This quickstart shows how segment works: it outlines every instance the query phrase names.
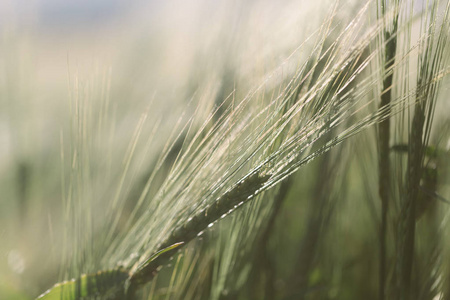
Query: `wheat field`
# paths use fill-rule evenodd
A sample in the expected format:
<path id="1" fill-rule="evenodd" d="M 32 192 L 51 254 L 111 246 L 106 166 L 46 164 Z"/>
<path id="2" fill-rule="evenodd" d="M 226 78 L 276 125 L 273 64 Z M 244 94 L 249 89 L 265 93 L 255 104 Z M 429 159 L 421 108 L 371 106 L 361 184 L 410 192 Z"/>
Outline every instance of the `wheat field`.
<path id="1" fill-rule="evenodd" d="M 450 299 L 450 41 L 450 2 L 434 0 L 305 1 L 295 0 L 208 1 L 204 0 L 135 1 L 35 1 L 26 7 L 4 0 L 0 7 L 0 299 L 80 300 L 85 299 L 215 299 L 380 299 Z"/>

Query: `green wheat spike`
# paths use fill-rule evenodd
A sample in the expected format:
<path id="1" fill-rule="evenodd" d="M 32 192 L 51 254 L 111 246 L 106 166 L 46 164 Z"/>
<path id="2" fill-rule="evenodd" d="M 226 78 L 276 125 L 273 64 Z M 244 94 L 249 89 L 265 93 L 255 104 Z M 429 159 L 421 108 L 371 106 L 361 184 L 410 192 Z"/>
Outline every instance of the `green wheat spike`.
<path id="1" fill-rule="evenodd" d="M 271 176 L 267 174 L 262 174 L 256 172 L 244 178 L 210 205 L 197 213 L 184 224 L 174 229 L 168 238 L 162 242 L 159 248 L 167 249 L 171 247 L 166 245 L 177 245 L 186 244 L 207 229 L 208 225 L 219 220 L 222 216 L 227 214 L 232 210 L 240 206 L 254 197 L 256 192 L 269 180 Z M 159 253 L 158 259 L 155 258 L 150 261 L 141 264 L 137 267 L 137 271 L 132 274 L 127 282 L 127 287 L 133 292 L 141 286 L 150 281 L 157 272 L 158 268 L 166 263 L 168 256 L 164 252 Z"/>
<path id="2" fill-rule="evenodd" d="M 164 253 L 166 253 L 175 249 L 182 245 L 184 243 L 176 243 L 157 252 L 152 255 L 135 269 L 130 271 L 123 268 L 119 268 L 111 270 L 101 271 L 94 274 L 85 274 L 76 279 L 56 284 L 55 286 L 37 298 L 37 300 L 84 300 L 91 299 L 114 300 L 126 299 L 128 295 L 127 290 L 129 279 L 143 270 L 144 267 Z"/>
<path id="3" fill-rule="evenodd" d="M 107 300 L 118 299 L 124 299 L 125 293 L 124 285 L 130 274 L 123 268 L 118 269 L 103 271 L 93 274 L 85 274 L 76 279 L 56 284 L 55 286 L 37 298 L 40 300 L 70 300 L 93 299 L 101 297 L 101 299 Z"/>

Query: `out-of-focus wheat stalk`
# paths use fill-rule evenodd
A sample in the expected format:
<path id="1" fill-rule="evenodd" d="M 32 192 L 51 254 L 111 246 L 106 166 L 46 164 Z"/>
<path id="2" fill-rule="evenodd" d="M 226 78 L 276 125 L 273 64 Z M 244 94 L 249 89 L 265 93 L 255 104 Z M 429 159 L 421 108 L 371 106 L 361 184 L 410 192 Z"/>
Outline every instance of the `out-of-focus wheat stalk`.
<path id="1" fill-rule="evenodd" d="M 409 131 L 409 143 L 406 176 L 406 182 L 401 200 L 400 220 L 398 229 L 397 268 L 396 272 L 398 293 L 399 299 L 409 299 L 413 298 L 411 281 L 413 269 L 416 233 L 416 209 L 420 188 L 420 182 L 423 174 L 425 149 L 428 145 L 436 104 L 436 97 L 440 82 L 434 82 L 433 78 L 439 77 L 448 67 L 447 63 L 448 59 L 445 54 L 448 50 L 447 40 L 449 33 L 449 2 L 445 8 L 440 25 L 438 21 L 438 2 L 433 2 L 422 23 L 424 34 L 424 38 L 419 46 L 416 101 L 415 102 L 414 111 Z"/>
<path id="2" fill-rule="evenodd" d="M 388 213 L 390 198 L 391 171 L 389 154 L 390 152 L 390 118 L 387 118 L 378 125 L 379 177 L 379 193 L 381 201 L 381 215 L 380 238 L 379 279 L 379 300 L 385 299 L 386 267 L 386 245 L 387 237 Z M 393 3 L 393 19 L 387 18 L 384 31 L 383 38 L 385 51 L 383 51 L 384 72 L 382 72 L 383 76 L 381 99 L 379 107 L 389 109 L 392 96 L 395 59 L 397 43 L 397 33 L 399 10 L 399 1 Z M 381 18 L 386 18 L 390 7 L 386 1 L 380 1 L 381 11 Z"/>

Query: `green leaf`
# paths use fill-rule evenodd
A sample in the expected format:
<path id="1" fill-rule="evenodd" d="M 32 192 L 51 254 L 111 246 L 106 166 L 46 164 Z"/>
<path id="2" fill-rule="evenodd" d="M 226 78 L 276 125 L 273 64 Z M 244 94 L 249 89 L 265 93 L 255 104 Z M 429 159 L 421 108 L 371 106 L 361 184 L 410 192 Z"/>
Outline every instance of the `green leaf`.
<path id="1" fill-rule="evenodd" d="M 424 154 L 429 157 L 431 158 L 435 158 L 441 154 L 445 152 L 441 149 L 436 148 L 435 146 L 430 145 L 426 147 L 425 146 L 425 150 Z M 398 144 L 393 146 L 392 145 L 391 149 L 396 152 L 404 153 L 408 153 L 409 149 L 409 148 L 407 144 Z"/>
<path id="2" fill-rule="evenodd" d="M 163 249 L 158 251 L 152 255 L 145 261 L 137 267 L 135 271 L 131 272 L 133 274 L 137 273 L 146 267 L 149 263 L 153 261 L 158 257 L 164 253 L 168 252 L 184 244 L 184 242 L 178 242 L 180 243 L 176 243 Z"/>

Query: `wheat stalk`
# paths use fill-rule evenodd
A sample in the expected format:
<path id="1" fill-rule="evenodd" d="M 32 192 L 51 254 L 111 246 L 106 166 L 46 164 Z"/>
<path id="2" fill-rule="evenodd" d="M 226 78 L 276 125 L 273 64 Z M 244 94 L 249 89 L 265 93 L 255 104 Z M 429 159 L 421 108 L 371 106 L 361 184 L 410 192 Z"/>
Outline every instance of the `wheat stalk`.
<path id="1" fill-rule="evenodd" d="M 391 180 L 390 173 L 390 161 L 389 157 L 390 149 L 390 119 L 389 117 L 379 123 L 378 128 L 379 171 L 379 194 L 381 201 L 381 215 L 380 238 L 379 278 L 379 300 L 385 300 L 386 266 L 386 245 L 388 220 L 387 219 L 390 199 L 390 184 Z M 392 28 L 384 31 L 385 50 L 384 53 L 384 67 L 381 98 L 379 108 L 389 111 L 391 104 L 394 72 L 393 68 L 395 63 L 395 59 L 397 43 L 397 28 L 399 12 L 399 1 L 393 3 L 394 9 L 394 16 L 392 19 Z M 381 0 L 382 17 L 387 17 L 387 3 Z"/>
<path id="2" fill-rule="evenodd" d="M 449 10 L 450 3 L 447 3 L 442 24 L 438 28 L 437 19 L 438 2 L 434 2 L 426 19 L 431 25 L 425 29 L 426 36 L 421 45 L 418 65 L 419 69 L 417 83 L 416 101 L 409 136 L 408 154 L 405 186 L 401 201 L 401 207 L 398 231 L 397 264 L 396 270 L 398 294 L 399 299 L 410 300 L 412 296 L 411 276 L 412 278 L 416 233 L 416 209 L 420 188 L 420 183 L 423 171 L 425 149 L 428 143 L 436 102 L 436 94 L 439 86 L 439 82 L 432 82 L 434 78 L 446 68 L 446 61 L 445 54 L 449 32 L 448 26 Z"/>

